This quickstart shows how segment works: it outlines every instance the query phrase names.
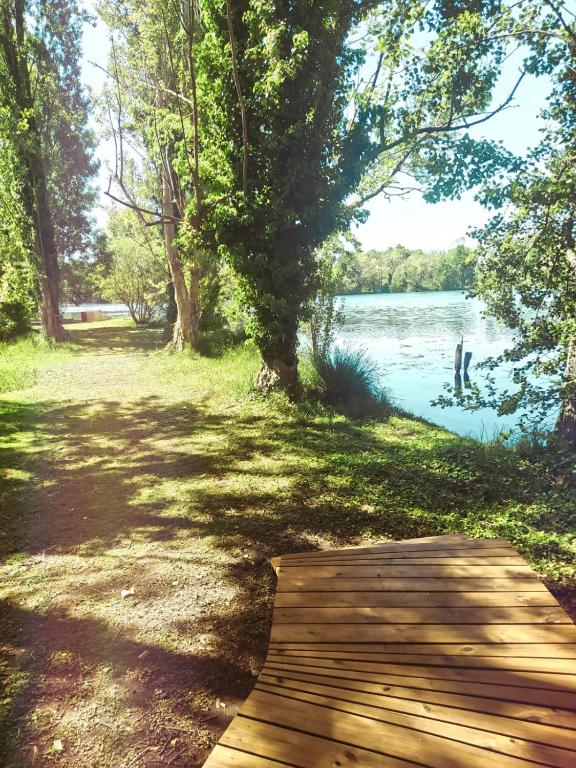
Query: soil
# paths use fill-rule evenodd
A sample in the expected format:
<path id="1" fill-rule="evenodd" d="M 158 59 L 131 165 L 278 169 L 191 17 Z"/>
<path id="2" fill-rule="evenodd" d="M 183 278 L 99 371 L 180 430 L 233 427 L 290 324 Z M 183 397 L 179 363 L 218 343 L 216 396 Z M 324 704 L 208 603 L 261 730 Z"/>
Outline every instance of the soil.
<path id="1" fill-rule="evenodd" d="M 23 454 L 20 466 L 31 475 L 35 490 L 33 508 L 26 511 L 25 546 L 5 563 L 1 621 L 12 639 L 4 648 L 18 693 L 16 730 L 10 734 L 6 768 L 25 766 L 58 766 L 62 768 L 167 766 L 192 768 L 201 764 L 251 688 L 265 653 L 273 578 L 271 567 L 260 553 L 239 548 L 223 551 L 199 531 L 201 516 L 192 523 L 177 511 L 181 495 L 157 492 L 180 479 L 194 493 L 193 479 L 203 461 L 189 441 L 197 415 L 183 393 L 159 392 L 156 382 L 143 376 L 143 363 L 158 345 L 157 333 L 139 334 L 133 342 L 126 329 L 97 329 L 75 331 L 75 340 L 84 343 L 83 353 L 67 364 L 43 371 L 34 390 L 26 393 L 30 404 L 43 403 L 33 429 L 36 450 Z"/>

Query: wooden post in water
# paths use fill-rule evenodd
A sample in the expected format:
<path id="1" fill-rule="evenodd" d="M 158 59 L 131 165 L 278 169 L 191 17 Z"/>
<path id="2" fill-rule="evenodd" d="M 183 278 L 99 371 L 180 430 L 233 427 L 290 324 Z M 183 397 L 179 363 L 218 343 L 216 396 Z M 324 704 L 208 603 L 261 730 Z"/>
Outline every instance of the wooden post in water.
<path id="1" fill-rule="evenodd" d="M 466 374 L 468 370 L 472 356 L 472 352 L 467 351 L 464 355 L 464 374 Z"/>
<path id="2" fill-rule="evenodd" d="M 456 345 L 455 358 L 455 371 L 460 372 L 462 365 L 463 340 L 463 338 L 462 341 Z"/>

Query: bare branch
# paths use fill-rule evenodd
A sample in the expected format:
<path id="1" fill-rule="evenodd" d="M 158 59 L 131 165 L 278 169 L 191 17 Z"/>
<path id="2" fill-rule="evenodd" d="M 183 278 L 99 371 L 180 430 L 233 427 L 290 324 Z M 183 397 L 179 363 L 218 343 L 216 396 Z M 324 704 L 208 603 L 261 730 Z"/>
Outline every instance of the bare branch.
<path id="1" fill-rule="evenodd" d="M 414 131 L 388 144 L 381 145 L 375 153 L 374 159 L 381 154 L 405 143 L 405 142 L 418 136 L 430 136 L 435 134 L 455 132 L 461 130 L 465 130 L 485 122 L 508 107 L 515 96 L 516 92 L 527 73 L 523 71 L 505 101 L 493 110 L 480 116 L 466 115 L 460 117 L 460 122 L 456 124 L 449 123 L 439 126 L 428 126 L 414 130 Z M 468 119 L 475 117 L 475 119 Z"/>
<path id="2" fill-rule="evenodd" d="M 161 225 L 166 221 L 173 221 L 177 223 L 182 222 L 179 218 L 165 214 L 161 212 L 151 210 L 138 205 L 125 199 L 119 198 L 110 192 L 112 177 L 110 177 L 108 189 L 104 193 L 106 196 L 123 206 L 136 211 L 140 216 L 149 215 L 156 217 L 156 221 L 150 222 L 143 220 L 141 222 L 147 226 Z"/>

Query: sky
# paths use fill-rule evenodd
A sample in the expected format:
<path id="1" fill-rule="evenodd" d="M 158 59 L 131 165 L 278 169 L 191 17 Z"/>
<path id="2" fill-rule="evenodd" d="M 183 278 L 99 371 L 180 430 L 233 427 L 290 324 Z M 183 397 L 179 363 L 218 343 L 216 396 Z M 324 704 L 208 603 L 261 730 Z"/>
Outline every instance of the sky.
<path id="1" fill-rule="evenodd" d="M 406 198 L 386 199 L 380 196 L 366 205 L 370 215 L 367 221 L 353 230 L 365 250 L 373 249 L 380 250 L 399 244 L 411 249 L 446 250 L 461 242 L 472 243 L 467 234 L 470 229 L 482 225 L 490 215 L 474 198 L 473 192 L 468 192 L 459 200 L 427 204 L 419 193 L 412 193 Z M 471 130 L 473 137 L 502 141 L 509 150 L 521 154 L 538 142 L 542 122 L 537 115 L 544 105 L 550 83 L 544 78 L 525 77 L 511 106 L 485 123 Z M 106 27 L 99 19 L 94 26 L 87 26 L 84 33 L 83 82 L 97 94 L 107 77 L 92 62 L 106 68 L 109 48 Z M 113 149 L 110 142 L 102 142 L 96 152 L 101 165 L 97 184 L 102 191 L 100 206 L 95 214 L 98 225 L 105 227 L 107 202 L 104 192 L 108 185 L 109 172 L 106 167 L 113 164 Z M 502 103 L 510 92 L 518 76 L 521 56 L 517 55 L 507 61 L 495 93 L 494 104 Z M 93 4 L 87 0 L 86 6 L 93 11 Z"/>

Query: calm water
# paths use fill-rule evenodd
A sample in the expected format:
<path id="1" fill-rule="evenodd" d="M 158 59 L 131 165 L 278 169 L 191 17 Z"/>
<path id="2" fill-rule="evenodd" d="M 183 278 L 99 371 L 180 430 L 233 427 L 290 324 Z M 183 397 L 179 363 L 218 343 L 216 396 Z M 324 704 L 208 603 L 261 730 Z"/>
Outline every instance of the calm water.
<path id="1" fill-rule="evenodd" d="M 83 311 L 96 311 L 100 310 L 110 317 L 129 317 L 129 311 L 127 306 L 123 304 L 104 304 L 86 303 L 88 304 L 74 305 L 65 305 L 60 308 L 64 319 L 74 316 Z"/>
<path id="2" fill-rule="evenodd" d="M 345 323 L 338 335 L 338 340 L 354 346 L 362 346 L 378 362 L 383 373 L 383 382 L 398 405 L 413 413 L 461 434 L 489 440 L 503 429 L 513 428 L 517 416 L 498 417 L 492 409 L 470 412 L 455 407 L 447 409 L 432 406 L 430 402 L 443 392 L 445 383 L 454 383 L 454 357 L 456 344 L 464 337 L 464 351 L 472 352 L 472 362 L 469 371 L 471 382 L 481 385 L 484 373 L 474 365 L 486 357 L 500 354 L 511 342 L 511 331 L 493 319 L 481 317 L 482 303 L 475 299 L 466 299 L 465 294 L 458 291 L 342 296 Z M 498 386 L 515 390 L 506 372 L 496 372 Z"/>

